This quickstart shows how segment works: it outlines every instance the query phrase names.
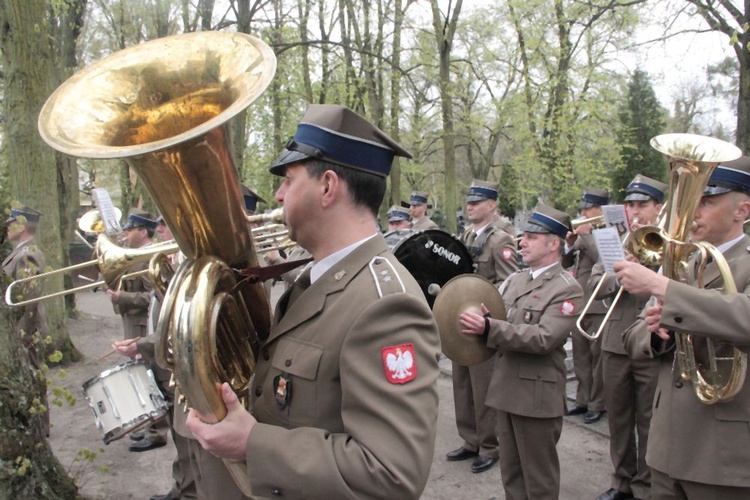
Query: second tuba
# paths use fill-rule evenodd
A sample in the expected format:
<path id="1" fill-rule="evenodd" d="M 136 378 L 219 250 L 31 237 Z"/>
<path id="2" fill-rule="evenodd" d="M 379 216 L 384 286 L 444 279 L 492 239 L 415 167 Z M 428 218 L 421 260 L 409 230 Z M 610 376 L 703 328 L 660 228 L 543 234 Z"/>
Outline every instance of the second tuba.
<path id="1" fill-rule="evenodd" d="M 151 195 L 186 259 L 181 263 L 166 289 L 157 327 L 159 362 L 170 368 L 187 403 L 210 421 L 223 420 L 227 411 L 216 385 L 227 381 L 240 396 L 246 395 L 261 340 L 269 333 L 271 320 L 270 304 L 261 283 L 241 280 L 236 270 L 259 266 L 243 208 L 238 173 L 233 161 L 228 121 L 247 107 L 267 88 L 276 70 L 274 51 L 259 39 L 241 33 L 199 32 L 158 39 L 117 52 L 77 73 L 61 85 L 46 102 L 39 117 L 39 129 L 43 139 L 55 149 L 74 156 L 90 158 L 124 158 Z M 250 493 L 242 464 L 226 461 L 232 476 L 246 495 Z"/>
<path id="2" fill-rule="evenodd" d="M 701 286 L 700 279 L 707 255 L 711 256 L 721 272 L 724 294 L 738 293 L 728 265 L 722 254 L 714 247 L 706 243 L 694 243 L 689 241 L 689 232 L 693 222 L 694 214 L 711 174 L 718 164 L 739 158 L 742 154 L 739 148 L 721 140 L 689 134 L 665 134 L 653 138 L 650 144 L 668 158 L 670 169 L 669 199 L 663 217 L 656 226 L 644 226 L 630 234 L 629 241 L 637 255 L 642 248 L 661 253 L 662 272 L 668 278 L 682 282 L 696 282 Z M 676 350 L 675 354 L 682 378 L 691 381 L 695 392 L 700 401 L 706 404 L 731 401 L 743 386 L 747 365 L 747 354 L 734 347 L 722 345 L 709 338 L 693 335 L 678 330 L 675 334 Z M 690 264 L 697 250 L 703 257 L 697 262 L 702 263 L 696 272 Z"/>

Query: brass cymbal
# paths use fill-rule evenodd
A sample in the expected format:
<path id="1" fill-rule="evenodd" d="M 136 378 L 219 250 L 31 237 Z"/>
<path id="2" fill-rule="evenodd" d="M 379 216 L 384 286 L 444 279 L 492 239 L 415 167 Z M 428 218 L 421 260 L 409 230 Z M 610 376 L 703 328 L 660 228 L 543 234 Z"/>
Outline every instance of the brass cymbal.
<path id="1" fill-rule="evenodd" d="M 472 335 L 463 333 L 459 320 L 460 315 L 465 312 L 474 312 L 481 315 L 481 304 L 484 303 L 494 319 L 506 319 L 506 313 L 503 299 L 496 287 L 487 279 L 474 274 L 465 274 L 453 278 L 443 286 L 434 303 L 433 311 L 439 331 L 441 340 L 443 353 L 450 359 L 462 365 L 475 365 L 487 360 L 493 356 L 496 350 L 486 345 L 487 337 L 483 335 Z"/>

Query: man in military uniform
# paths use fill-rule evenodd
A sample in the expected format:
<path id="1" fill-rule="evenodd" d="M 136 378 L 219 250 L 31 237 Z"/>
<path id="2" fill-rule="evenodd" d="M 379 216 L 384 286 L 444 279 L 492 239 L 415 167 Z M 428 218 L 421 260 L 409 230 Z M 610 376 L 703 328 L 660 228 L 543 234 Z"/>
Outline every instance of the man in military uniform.
<path id="1" fill-rule="evenodd" d="M 431 207 L 428 204 L 428 192 L 414 191 L 410 197 L 410 212 L 412 219 L 412 230 L 419 231 L 431 229 L 439 229 L 438 225 L 427 215 L 427 209 Z"/>
<path id="2" fill-rule="evenodd" d="M 262 346 L 251 390 L 251 413 L 245 412 L 227 383 L 221 392 L 228 409 L 228 417 L 216 424 L 203 423 L 191 409 L 187 425 L 206 449 L 221 457 L 245 461 L 253 495 L 260 497 L 283 496 L 294 498 L 419 498 L 427 480 L 433 456 L 438 404 L 436 382 L 438 375 L 439 339 L 434 319 L 419 285 L 389 251 L 386 242 L 376 228 L 377 212 L 385 191 L 387 177 L 394 155 L 409 157 L 409 153 L 366 120 L 341 105 L 310 105 L 283 154 L 270 169 L 272 173 L 286 176 L 275 197 L 283 203 L 290 236 L 313 255 L 313 264 L 279 300 L 270 336 Z"/>
<path id="3" fill-rule="evenodd" d="M 629 293 L 653 295 L 657 301 L 656 305 L 646 308 L 643 317 L 624 333 L 625 350 L 634 357 L 660 357 L 660 366 L 646 459 L 651 469 L 651 498 L 726 499 L 750 499 L 750 431 L 750 384 L 746 382 L 732 400 L 709 405 L 699 402 L 690 382 L 682 380 L 674 355 L 674 332 L 689 332 L 700 345 L 705 337 L 713 338 L 716 346 L 735 347 L 745 352 L 750 348 L 747 321 L 750 316 L 750 238 L 743 233 L 743 224 L 750 214 L 750 158 L 746 156 L 718 166 L 712 175 L 695 212 L 690 241 L 711 243 L 722 253 L 730 268 L 738 293 L 729 295 L 722 294 L 723 281 L 716 262 L 709 260 L 703 273 L 704 288 L 672 280 L 636 263 L 623 261 L 615 264 L 616 277 Z M 705 365 L 704 349 L 696 345 L 697 362 Z M 687 266 L 693 270 L 697 257 Z"/>
<path id="4" fill-rule="evenodd" d="M 149 500 L 185 500 L 198 498 L 193 474 L 190 467 L 188 439 L 177 432 L 174 427 L 175 417 L 175 409 L 180 405 L 175 405 L 175 389 L 169 385 L 171 377 L 171 371 L 161 367 L 155 362 L 155 340 L 153 331 L 149 331 L 149 335 L 133 343 L 129 341 L 115 341 L 113 347 L 119 354 L 132 358 L 140 357 L 152 370 L 158 385 L 169 405 L 168 423 L 177 453 L 172 466 L 173 485 L 167 494 L 151 496 Z M 156 219 L 157 225 L 155 231 L 161 243 L 173 240 L 174 236 L 161 215 Z M 158 300 L 152 300 L 149 312 L 149 321 L 153 323 L 158 316 L 162 303 Z M 184 255 L 179 252 L 167 256 L 175 270 Z M 131 432 L 131 438 L 142 436 L 139 440 L 145 437 L 144 433 L 139 433 L 135 436 Z"/>
<path id="5" fill-rule="evenodd" d="M 148 312 L 151 300 L 151 294 L 152 286 L 147 276 L 141 275 L 122 280 L 118 290 L 107 289 L 106 293 L 113 304 L 115 312 L 122 317 L 124 329 L 124 340 L 135 339 L 145 339 L 148 334 Z M 123 228 L 121 240 L 125 248 L 140 248 L 153 244 L 153 238 L 157 224 L 155 219 L 150 213 L 137 209 L 132 209 Z M 142 434 L 134 433 L 130 436 L 135 442 L 129 446 L 129 450 L 135 452 L 147 451 L 167 445 L 168 422 L 162 420 L 147 427 Z M 163 391 L 169 380 L 169 373 L 165 370 L 160 372 L 157 367 L 154 374 Z M 145 263 L 128 269 L 128 273 L 140 270 L 147 269 L 149 263 Z"/>
<path id="6" fill-rule="evenodd" d="M 14 281 L 33 276 L 42 273 L 45 266 L 45 257 L 34 238 L 42 214 L 29 206 L 20 206 L 11 209 L 8 219 L 6 220 L 7 238 L 14 246 L 13 251 L 3 260 L 3 272 Z M 38 370 L 42 368 L 42 363 L 35 343 L 47 336 L 46 309 L 43 302 L 37 302 L 23 306 L 23 313 L 16 326 L 15 332 L 20 334 L 24 345 L 28 350 L 31 363 Z M 32 299 L 41 296 L 42 289 L 37 280 L 25 285 L 20 285 L 21 296 L 17 301 Z M 46 384 L 41 390 L 40 400 L 47 409 L 42 418 L 42 429 L 49 437 L 49 409 L 46 396 Z"/>
<path id="7" fill-rule="evenodd" d="M 388 227 L 388 231 L 403 230 L 407 230 L 412 228 L 412 224 L 409 220 L 409 212 L 399 206 L 394 205 L 387 211 Z"/>
<path id="8" fill-rule="evenodd" d="M 575 407 L 569 411 L 570 415 L 584 414 L 584 423 L 594 423 L 601 419 L 605 409 L 603 394 L 603 380 L 601 362 L 601 344 L 599 340 L 591 341 L 574 328 L 572 332 L 573 364 L 574 372 L 578 382 Z M 579 226 L 566 237 L 566 251 L 561 264 L 566 268 L 572 267 L 574 275 L 586 294 L 587 301 L 593 290 L 587 287 L 593 265 L 598 261 L 599 255 L 592 232 L 594 225 L 587 223 Z M 591 188 L 584 190 L 580 206 L 582 218 L 590 218 L 602 215 L 601 206 L 608 203 L 609 193 L 605 190 Z M 587 312 L 583 327 L 588 331 L 596 331 L 608 310 L 602 301 L 595 301 Z"/>
<path id="9" fill-rule="evenodd" d="M 471 468 L 473 472 L 478 473 L 489 469 L 498 457 L 498 441 L 495 433 L 496 423 L 496 411 L 485 404 L 493 366 L 491 359 L 477 365 L 466 366 L 453 362 L 452 371 L 456 422 L 459 435 L 463 440 L 463 445 L 445 455 L 449 461 L 459 461 L 474 457 L 474 461 Z M 517 270 L 517 254 L 515 240 L 508 234 L 496 226 L 496 201 L 498 197 L 498 183 L 474 180 L 466 199 L 468 220 L 472 225 L 461 238 L 473 257 L 477 274 L 498 285 Z"/>
<path id="10" fill-rule="evenodd" d="M 658 361 L 651 359 L 631 359 L 626 353 L 622 340 L 622 334 L 637 318 L 651 296 L 645 295 L 634 295 L 623 291 L 602 332 L 601 340 L 604 387 L 604 399 L 609 412 L 610 454 L 614 470 L 610 489 L 600 495 L 596 500 L 618 500 L 635 497 L 641 499 L 650 498 L 650 470 L 645 460 L 651 416 L 652 404 L 658 376 Z M 663 183 L 639 174 L 627 187 L 625 200 L 627 214 L 633 231 L 642 226 L 655 224 L 668 186 Z M 600 280 L 604 280 L 596 299 L 611 300 L 620 288 L 613 275 L 604 276 L 604 266 L 598 262 L 594 267 L 588 284 L 590 289 L 595 288 Z"/>
<path id="11" fill-rule="evenodd" d="M 460 318 L 463 334 L 487 335 L 487 345 L 499 353 L 492 358 L 494 364 L 486 404 L 498 411 L 497 435 L 499 439 L 500 464 L 506 498 L 559 499 L 560 469 L 556 446 L 561 434 L 566 382 L 565 353 L 564 345 L 583 302 L 583 292 L 579 284 L 562 268 L 560 261 L 565 237 L 570 228 L 569 215 L 539 203 L 526 225 L 520 245 L 520 253 L 529 269 L 512 274 L 500 287 L 507 313 L 507 320 L 491 319 L 487 308 L 482 305 L 484 316 L 473 313 L 463 313 Z"/>

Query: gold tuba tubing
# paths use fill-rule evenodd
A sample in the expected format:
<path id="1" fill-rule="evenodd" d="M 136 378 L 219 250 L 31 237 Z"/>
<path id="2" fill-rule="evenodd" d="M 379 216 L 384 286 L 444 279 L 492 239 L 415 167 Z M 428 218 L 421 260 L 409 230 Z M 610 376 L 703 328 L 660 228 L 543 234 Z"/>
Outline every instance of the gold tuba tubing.
<path id="1" fill-rule="evenodd" d="M 75 74 L 52 94 L 38 118 L 41 136 L 53 147 L 70 155 L 91 158 L 124 158 L 150 193 L 186 258 L 173 276 L 165 293 L 157 327 L 157 362 L 171 367 L 178 386 L 190 405 L 211 422 L 221 420 L 227 412 L 216 384 L 227 382 L 242 395 L 253 372 L 260 341 L 270 330 L 270 306 L 261 283 L 244 282 L 240 287 L 235 270 L 259 265 L 243 208 L 239 178 L 232 158 L 228 121 L 252 103 L 271 82 L 277 63 L 272 49 L 255 37 L 237 33 L 201 32 L 157 39 L 116 53 Z M 242 464 L 224 461 L 244 494 L 250 495 Z"/>

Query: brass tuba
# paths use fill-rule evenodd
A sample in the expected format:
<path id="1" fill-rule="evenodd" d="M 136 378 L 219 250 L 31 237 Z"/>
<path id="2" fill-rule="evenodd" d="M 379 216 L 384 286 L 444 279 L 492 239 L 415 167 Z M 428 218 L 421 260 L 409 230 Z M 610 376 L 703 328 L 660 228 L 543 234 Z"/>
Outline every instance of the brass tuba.
<path id="1" fill-rule="evenodd" d="M 227 411 L 216 385 L 227 381 L 240 396 L 246 395 L 261 340 L 270 331 L 271 311 L 262 283 L 239 280 L 236 270 L 259 265 L 242 204 L 238 174 L 233 161 L 228 121 L 252 103 L 268 87 L 277 66 L 273 51 L 259 39 L 239 33 L 199 32 L 158 39 L 117 52 L 72 76 L 53 93 L 42 109 L 39 120 L 40 135 L 53 147 L 70 155 L 91 158 L 124 158 L 150 193 L 186 258 L 175 272 L 164 296 L 157 329 L 157 361 L 170 368 L 187 403 L 210 421 L 222 421 Z M 241 462 L 224 461 L 244 494 L 250 493 Z"/>
<path id="2" fill-rule="evenodd" d="M 682 282 L 696 281 L 702 287 L 701 278 L 708 253 L 713 258 L 721 273 L 724 285 L 723 294 L 738 293 L 728 265 L 722 254 L 714 247 L 706 243 L 693 243 L 688 241 L 694 214 L 712 172 L 719 163 L 739 158 L 742 152 L 736 147 L 721 140 L 688 134 L 666 134 L 655 137 L 651 140 L 652 147 L 666 155 L 670 166 L 670 179 L 669 198 L 663 218 L 656 226 L 643 226 L 630 235 L 631 252 L 638 256 L 642 252 L 661 254 L 663 276 Z M 743 386 L 747 365 L 747 355 L 736 348 L 719 344 L 708 338 L 679 331 L 675 334 L 677 360 L 682 378 L 691 381 L 695 392 L 700 401 L 706 404 L 730 401 Z M 701 264 L 696 272 L 689 264 L 696 250 L 702 254 Z"/>

